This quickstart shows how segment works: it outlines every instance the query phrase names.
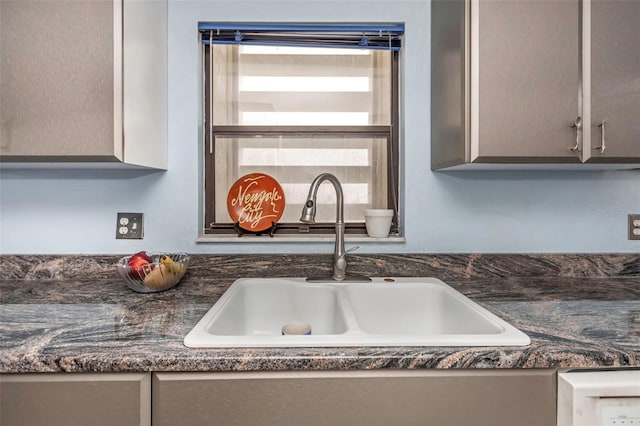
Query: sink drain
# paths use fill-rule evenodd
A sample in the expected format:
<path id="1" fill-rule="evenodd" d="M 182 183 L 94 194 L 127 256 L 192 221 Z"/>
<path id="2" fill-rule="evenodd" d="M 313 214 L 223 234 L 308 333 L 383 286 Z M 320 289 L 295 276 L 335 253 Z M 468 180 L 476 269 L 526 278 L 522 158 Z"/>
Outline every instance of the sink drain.
<path id="1" fill-rule="evenodd" d="M 292 322 L 285 324 L 282 328 L 282 335 L 311 335 L 311 327 L 309 323 L 303 322 Z"/>

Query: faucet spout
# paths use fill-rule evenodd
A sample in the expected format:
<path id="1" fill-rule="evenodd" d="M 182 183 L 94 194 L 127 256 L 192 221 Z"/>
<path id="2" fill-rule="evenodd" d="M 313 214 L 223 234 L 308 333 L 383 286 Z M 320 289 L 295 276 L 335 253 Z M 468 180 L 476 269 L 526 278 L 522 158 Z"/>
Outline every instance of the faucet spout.
<path id="1" fill-rule="evenodd" d="M 313 181 L 310 187 L 306 202 L 303 208 L 300 221 L 304 223 L 315 223 L 317 190 L 322 182 L 327 181 L 332 183 L 336 193 L 336 205 L 335 240 L 333 264 L 333 275 L 329 281 L 367 282 L 371 280 L 366 277 L 347 276 L 346 271 L 347 266 L 344 239 L 345 230 L 344 213 L 344 199 L 342 187 L 340 181 L 333 175 L 329 173 L 324 173 L 317 176 Z M 309 278 L 306 280 L 318 282 L 327 281 L 326 279 L 317 279 Z"/>

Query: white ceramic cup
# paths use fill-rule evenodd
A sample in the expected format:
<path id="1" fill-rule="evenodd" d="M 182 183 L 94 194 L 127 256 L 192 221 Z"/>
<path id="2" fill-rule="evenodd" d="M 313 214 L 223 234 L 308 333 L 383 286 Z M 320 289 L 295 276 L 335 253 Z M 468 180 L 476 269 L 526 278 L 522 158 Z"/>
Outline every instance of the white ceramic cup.
<path id="1" fill-rule="evenodd" d="M 365 223 L 368 236 L 377 238 L 388 237 L 393 215 L 393 210 L 389 209 L 365 209 Z"/>

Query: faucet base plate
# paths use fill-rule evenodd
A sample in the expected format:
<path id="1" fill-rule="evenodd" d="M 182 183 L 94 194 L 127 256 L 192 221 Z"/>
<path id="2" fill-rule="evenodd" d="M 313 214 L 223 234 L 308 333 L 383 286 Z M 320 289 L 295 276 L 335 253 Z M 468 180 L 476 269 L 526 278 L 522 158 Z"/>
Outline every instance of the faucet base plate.
<path id="1" fill-rule="evenodd" d="M 330 276 L 324 277 L 310 277 L 306 278 L 306 281 L 312 283 L 337 283 L 341 282 L 348 283 L 355 283 L 370 282 L 372 281 L 369 277 L 357 275 L 346 275 L 343 280 L 337 280 Z"/>

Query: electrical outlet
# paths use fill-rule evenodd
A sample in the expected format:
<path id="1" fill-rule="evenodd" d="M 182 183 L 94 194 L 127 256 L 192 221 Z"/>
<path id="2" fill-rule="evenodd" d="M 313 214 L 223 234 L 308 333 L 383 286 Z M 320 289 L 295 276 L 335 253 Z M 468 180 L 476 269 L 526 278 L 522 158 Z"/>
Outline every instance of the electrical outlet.
<path id="1" fill-rule="evenodd" d="M 628 240 L 640 240 L 640 214 L 629 214 L 629 222 Z"/>
<path id="2" fill-rule="evenodd" d="M 116 239 L 143 239 L 143 213 L 129 213 L 117 212 Z"/>

